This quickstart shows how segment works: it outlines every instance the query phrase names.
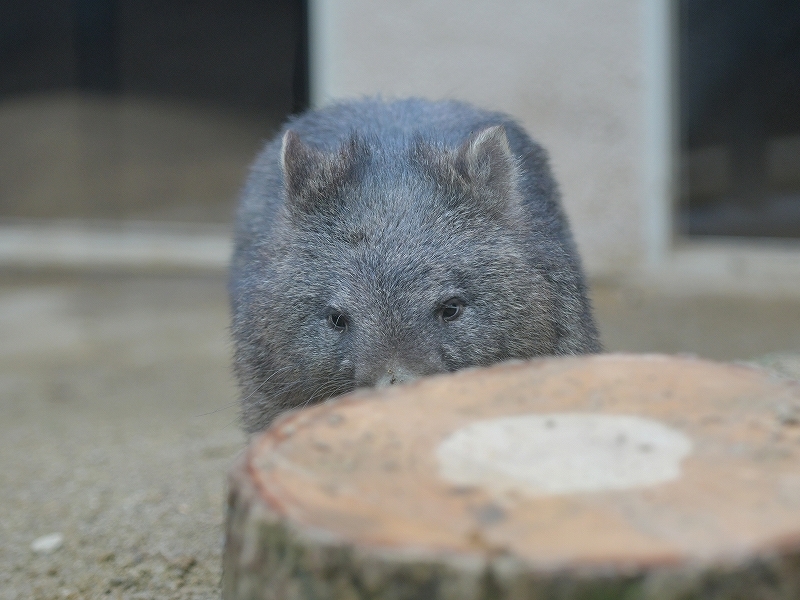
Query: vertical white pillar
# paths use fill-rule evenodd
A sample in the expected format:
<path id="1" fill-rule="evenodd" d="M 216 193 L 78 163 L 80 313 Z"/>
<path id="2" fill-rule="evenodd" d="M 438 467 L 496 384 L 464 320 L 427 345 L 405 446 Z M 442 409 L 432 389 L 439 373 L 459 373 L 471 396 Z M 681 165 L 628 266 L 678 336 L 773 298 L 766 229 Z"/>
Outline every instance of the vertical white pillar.
<path id="1" fill-rule="evenodd" d="M 645 197 L 643 201 L 643 230 L 647 252 L 647 267 L 655 268 L 666 260 L 673 241 L 677 165 L 676 124 L 675 22 L 676 0 L 643 0 L 644 24 L 643 28 L 645 99 L 645 119 L 646 151 L 644 159 L 644 183 Z"/>
<path id="2" fill-rule="evenodd" d="M 335 17 L 337 13 L 336 0 L 308 0 L 309 42 L 309 60 L 310 104 L 313 109 L 322 106 L 333 97 L 332 87 L 334 56 L 336 51 L 335 46 Z"/>

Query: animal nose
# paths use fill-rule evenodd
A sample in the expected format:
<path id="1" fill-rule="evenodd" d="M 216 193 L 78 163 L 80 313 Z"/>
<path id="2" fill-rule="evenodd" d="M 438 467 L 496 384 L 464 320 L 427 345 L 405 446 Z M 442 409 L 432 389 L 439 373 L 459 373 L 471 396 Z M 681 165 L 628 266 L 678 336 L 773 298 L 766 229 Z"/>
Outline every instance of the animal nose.
<path id="1" fill-rule="evenodd" d="M 411 371 L 403 367 L 391 367 L 386 369 L 384 373 L 380 376 L 375 385 L 380 388 L 387 387 L 412 381 L 417 378 Z"/>

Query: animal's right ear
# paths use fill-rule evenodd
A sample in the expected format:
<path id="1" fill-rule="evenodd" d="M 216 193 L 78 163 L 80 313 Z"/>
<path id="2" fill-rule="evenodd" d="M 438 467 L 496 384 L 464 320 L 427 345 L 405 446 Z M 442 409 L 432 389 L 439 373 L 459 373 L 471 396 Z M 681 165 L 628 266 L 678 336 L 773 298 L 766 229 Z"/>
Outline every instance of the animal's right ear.
<path id="1" fill-rule="evenodd" d="M 516 218 L 522 202 L 522 197 L 519 191 L 520 168 L 517 159 L 511 149 L 504 125 L 495 125 L 486 127 L 470 134 L 457 149 L 440 148 L 418 137 L 411 151 L 417 162 L 452 190 L 460 190 L 464 193 L 454 201 L 461 205 L 468 205 L 491 215 Z"/>
<path id="2" fill-rule="evenodd" d="M 352 176 L 366 154 L 366 145 L 357 136 L 353 136 L 335 152 L 323 152 L 305 144 L 292 129 L 286 131 L 283 137 L 280 158 L 288 207 L 295 213 L 306 214 L 325 212 L 334 209 L 337 201 L 336 190 Z"/>

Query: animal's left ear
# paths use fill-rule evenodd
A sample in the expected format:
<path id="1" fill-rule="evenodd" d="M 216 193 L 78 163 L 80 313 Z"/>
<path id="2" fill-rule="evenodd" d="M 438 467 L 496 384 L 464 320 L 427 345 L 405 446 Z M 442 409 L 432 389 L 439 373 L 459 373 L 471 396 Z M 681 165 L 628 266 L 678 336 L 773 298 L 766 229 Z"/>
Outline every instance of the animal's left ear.
<path id="1" fill-rule="evenodd" d="M 488 127 L 474 133 L 461 145 L 457 151 L 454 165 L 458 173 L 467 181 L 469 185 L 484 189 L 507 199 L 516 189 L 519 172 L 519 167 L 516 159 L 511 151 L 505 129 L 502 125 Z"/>

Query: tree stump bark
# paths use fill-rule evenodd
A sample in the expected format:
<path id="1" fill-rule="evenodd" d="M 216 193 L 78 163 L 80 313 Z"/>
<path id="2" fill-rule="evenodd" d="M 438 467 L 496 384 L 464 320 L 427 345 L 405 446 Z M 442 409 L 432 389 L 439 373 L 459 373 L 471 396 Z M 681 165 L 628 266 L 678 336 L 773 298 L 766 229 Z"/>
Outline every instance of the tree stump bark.
<path id="1" fill-rule="evenodd" d="M 800 600 L 800 384 L 754 368 L 689 358 L 648 355 L 597 355 L 506 364 L 425 379 L 397 388 L 360 391 L 343 398 L 287 414 L 256 439 L 231 472 L 223 583 L 225 599 L 336 600 L 592 600 Z"/>

